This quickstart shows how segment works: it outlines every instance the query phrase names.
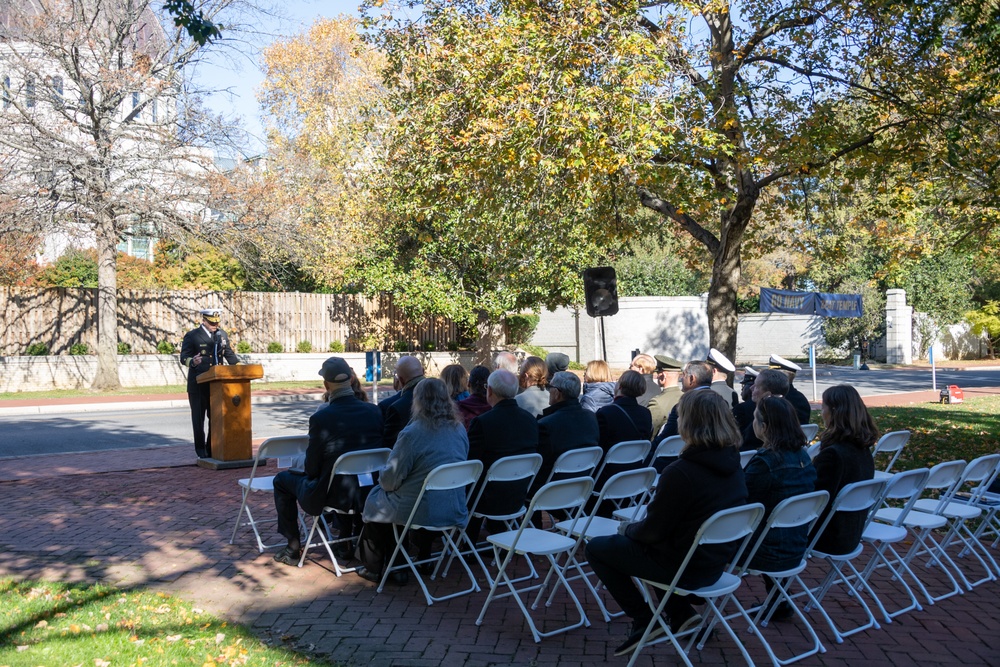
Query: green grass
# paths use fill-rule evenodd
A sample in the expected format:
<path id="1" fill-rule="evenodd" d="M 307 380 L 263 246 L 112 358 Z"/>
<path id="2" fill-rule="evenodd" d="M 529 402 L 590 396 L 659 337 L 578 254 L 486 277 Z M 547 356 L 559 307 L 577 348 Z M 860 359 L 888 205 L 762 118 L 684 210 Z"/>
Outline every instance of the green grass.
<path id="1" fill-rule="evenodd" d="M 164 385 L 160 386 L 135 387 L 125 388 L 114 391 L 98 392 L 86 389 L 40 391 L 34 392 L 0 392 L 0 400 L 27 399 L 65 398 L 82 397 L 121 396 L 186 393 L 186 385 Z M 276 382 L 253 382 L 251 386 L 253 392 L 268 390 L 293 389 L 313 389 L 322 392 L 322 380 L 317 376 L 316 381 Z M 392 382 L 391 378 L 381 380 L 379 386 L 391 386 Z M 362 382 L 366 387 L 371 383 Z"/>
<path id="2" fill-rule="evenodd" d="M 120 665 L 196 665 L 200 667 L 326 665 L 330 663 L 283 648 L 269 647 L 245 628 L 213 617 L 177 598 L 144 590 L 120 590 L 101 584 L 92 585 L 21 581 L 0 580 L 0 665 L 7 667 L 26 667 L 74 665 L 109 667 Z"/>

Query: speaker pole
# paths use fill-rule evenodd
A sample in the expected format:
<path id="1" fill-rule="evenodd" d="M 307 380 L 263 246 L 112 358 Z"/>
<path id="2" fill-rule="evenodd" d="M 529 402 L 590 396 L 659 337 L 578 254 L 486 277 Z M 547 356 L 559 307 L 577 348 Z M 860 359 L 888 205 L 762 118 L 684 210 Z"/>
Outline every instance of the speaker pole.
<path id="1" fill-rule="evenodd" d="M 603 314 L 600 318 L 601 332 L 602 346 L 602 350 L 603 354 L 602 359 L 606 362 L 607 358 L 606 343 L 604 317 Z"/>

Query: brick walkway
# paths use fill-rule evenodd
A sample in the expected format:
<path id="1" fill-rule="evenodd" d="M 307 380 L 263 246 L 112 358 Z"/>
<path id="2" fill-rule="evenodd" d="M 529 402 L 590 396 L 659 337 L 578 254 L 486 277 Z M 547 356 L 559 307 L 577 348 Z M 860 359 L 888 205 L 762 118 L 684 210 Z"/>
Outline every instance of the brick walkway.
<path id="1" fill-rule="evenodd" d="M 350 574 L 338 579 L 329 570 L 325 555 L 300 569 L 274 564 L 269 553 L 258 555 L 245 531 L 232 546 L 227 543 L 240 500 L 235 480 L 247 470 L 212 471 L 191 465 L 189 447 L 133 451 L 125 461 L 122 452 L 5 459 L 0 486 L 0 576 L 37 577 L 64 580 L 100 580 L 124 586 L 145 585 L 184 597 L 205 609 L 253 627 L 266 640 L 327 657 L 348 665 L 584 665 L 625 664 L 611 654 L 626 632 L 626 620 L 603 623 L 593 602 L 584 603 L 594 625 L 535 643 L 511 600 L 495 601 L 483 626 L 473 623 L 485 598 L 485 591 L 427 607 L 415 583 L 376 595 L 375 586 Z M 816 627 L 829 652 L 801 664 L 885 667 L 889 665 L 1000 665 L 1000 583 L 992 582 L 962 596 L 904 616 L 882 630 L 859 633 L 840 646 L 833 643 L 826 628 Z M 711 641 L 692 662 L 707 665 L 742 665 L 742 659 L 728 638 Z M 658 646 L 645 651 L 640 664 L 675 664 L 676 658 L 667 646 Z M 561 596 L 543 617 L 556 620 L 568 614 L 567 600 Z M 758 664 L 768 663 L 763 653 L 749 636 L 746 643 Z M 792 624 L 786 630 L 790 643 L 799 633 Z M 442 584 L 455 585 L 458 571 Z M 754 581 L 750 598 L 761 595 Z"/>

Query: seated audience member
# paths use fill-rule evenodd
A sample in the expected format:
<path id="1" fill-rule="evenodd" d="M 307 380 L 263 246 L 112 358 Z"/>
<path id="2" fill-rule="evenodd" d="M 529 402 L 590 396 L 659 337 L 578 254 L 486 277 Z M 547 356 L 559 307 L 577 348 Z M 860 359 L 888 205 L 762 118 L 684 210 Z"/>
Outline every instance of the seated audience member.
<path id="1" fill-rule="evenodd" d="M 518 382 L 516 375 L 499 368 L 488 377 L 487 400 L 493 408 L 471 420 L 468 432 L 470 460 L 480 460 L 483 464 L 483 474 L 472 495 L 474 501 L 490 467 L 503 457 L 535 453 L 538 447 L 538 426 L 535 417 L 519 407 L 514 398 L 517 394 Z M 490 514 L 511 514 L 521 507 L 528 490 L 528 483 L 514 482 L 492 483 L 479 501 L 478 510 Z M 480 523 L 474 519 L 469 524 L 468 533 L 474 542 L 478 539 Z M 498 526 L 488 526 L 493 533 Z"/>
<path id="2" fill-rule="evenodd" d="M 657 434 L 666 422 L 672 410 L 680 398 L 681 392 L 678 382 L 680 372 L 684 364 L 676 359 L 657 354 L 655 358 L 657 364 L 653 376 L 653 380 L 658 388 L 658 392 L 649 402 L 647 406 L 651 413 L 652 423 L 651 440 Z"/>
<path id="3" fill-rule="evenodd" d="M 711 389 L 713 374 L 712 365 L 702 361 L 691 361 L 684 365 L 680 378 L 680 390 L 682 394 Z M 677 405 L 675 405 L 670 412 L 666 422 L 653 439 L 652 444 L 654 449 L 665 438 L 679 434 Z"/>
<path id="4" fill-rule="evenodd" d="M 549 404 L 538 421 L 539 438 L 538 451 L 544 458 L 529 495 L 533 495 L 547 480 L 557 459 L 565 452 L 586 447 L 597 446 L 599 439 L 599 430 L 596 414 L 584 409 L 579 401 L 581 382 L 578 376 L 568 371 L 556 372 L 549 383 Z"/>
<path id="5" fill-rule="evenodd" d="M 470 393 L 468 389 L 469 381 L 469 374 L 463 366 L 459 364 L 451 364 L 442 369 L 440 378 L 446 385 L 453 401 L 457 403 L 469 397 Z"/>
<path id="6" fill-rule="evenodd" d="M 399 358 L 395 367 L 394 386 L 398 383 L 399 393 L 378 404 L 383 416 L 383 447 L 392 448 L 400 431 L 404 428 L 410 419 L 414 388 L 424 379 L 424 370 L 420 361 L 412 356 L 406 355 Z"/>
<path id="7" fill-rule="evenodd" d="M 735 373 L 736 367 L 723 353 L 714 348 L 710 348 L 706 361 L 711 366 L 713 373 L 713 380 L 711 384 L 711 388 L 718 393 L 735 408 L 739 402 L 739 396 L 728 383 L 728 378 L 730 373 Z"/>
<path id="8" fill-rule="evenodd" d="M 776 396 L 768 396 L 757 403 L 752 426 L 764 444 L 744 469 L 750 503 L 759 502 L 765 506 L 765 514 L 750 544 L 754 544 L 762 532 L 767 519 L 778 504 L 789 497 L 814 491 L 816 471 L 806 449 L 806 439 L 793 406 L 786 399 Z M 751 564 L 754 569 L 773 571 L 787 570 L 798 566 L 808 545 L 808 531 L 806 526 L 794 528 L 775 529 L 769 532 L 766 540 L 757 551 Z M 775 612 L 773 618 L 781 620 L 791 615 L 793 609 L 784 601 Z M 773 588 L 774 580 L 769 577 L 764 577 L 767 590 Z"/>
<path id="9" fill-rule="evenodd" d="M 378 483 L 372 490 L 365 503 L 363 512 L 364 526 L 359 541 L 358 556 L 364 565 L 355 571 L 361 577 L 374 582 L 379 582 L 395 546 L 392 524 L 405 525 L 427 476 L 437 466 L 468 460 L 468 438 L 444 383 L 437 379 L 428 379 L 415 386 L 411 420 L 401 432 L 385 467 L 381 470 Z M 415 519 L 416 524 L 435 526 L 462 524 L 467 520 L 466 493 L 463 488 L 446 491 L 434 491 L 432 499 L 424 501 Z M 404 571 L 389 576 L 394 583 L 403 584 L 409 579 Z"/>
<path id="10" fill-rule="evenodd" d="M 309 439 L 302 473 L 288 470 L 277 473 L 273 482 L 278 532 L 287 539 L 287 546 L 275 555 L 274 560 L 287 565 L 297 565 L 301 554 L 301 540 L 297 503 L 310 515 L 318 515 L 327 506 L 348 510 L 360 511 L 362 498 L 357 476 L 340 475 L 329 483 L 334 463 L 344 453 L 381 447 L 382 418 L 377 406 L 359 401 L 351 387 L 352 370 L 344 359 L 330 356 L 323 364 L 319 374 L 324 378 L 324 387 L 329 396 L 328 403 L 309 418 Z M 341 538 L 353 535 L 350 521 L 341 530 Z"/>
<path id="11" fill-rule="evenodd" d="M 637 397 L 637 402 L 644 407 L 648 407 L 651 400 L 660 393 L 660 388 L 654 379 L 653 375 L 657 367 L 657 362 L 653 357 L 647 354 L 638 354 L 632 360 L 629 369 L 640 373 L 646 382 L 646 389 L 642 396 Z"/>
<path id="12" fill-rule="evenodd" d="M 830 504 L 816 523 L 815 531 L 823 523 L 836 496 L 845 485 L 874 478 L 874 462 L 870 449 L 879 439 L 879 431 L 856 389 L 848 385 L 837 385 L 826 389 L 822 396 L 822 415 L 825 427 L 820 436 L 820 449 L 813 462 L 817 475 L 815 489 L 830 492 Z M 817 542 L 815 549 L 822 552 L 834 554 L 850 553 L 859 544 L 867 515 L 866 511 L 838 513 L 831 521 Z"/>
<path id="13" fill-rule="evenodd" d="M 745 504 L 747 491 L 738 451 L 740 436 L 731 412 L 731 405 L 713 391 L 685 392 L 678 405 L 680 433 L 686 444 L 678 460 L 664 469 L 644 519 L 636 522 L 623 522 L 617 535 L 593 538 L 586 546 L 586 555 L 595 573 L 632 621 L 629 637 L 615 650 L 615 655 L 624 655 L 634 650 L 652 617 L 652 612 L 632 580 L 633 576 L 665 583 L 672 581 L 703 522 L 716 512 Z M 680 583 L 683 587 L 694 588 L 715 583 L 735 554 L 738 543 L 702 545 L 693 556 Z M 672 595 L 665 608 L 673 632 L 683 632 L 702 620 L 686 596 Z M 651 637 L 661 634 L 654 628 Z"/>
<path id="14" fill-rule="evenodd" d="M 546 354 L 545 362 L 547 370 L 547 379 L 551 379 L 555 373 L 560 372 L 567 371 L 570 360 L 566 354 L 558 352 L 554 352 Z"/>
<path id="15" fill-rule="evenodd" d="M 779 371 L 771 369 L 765 369 L 758 374 L 753 383 L 751 391 L 751 399 L 755 404 L 764 399 L 771 396 L 784 397 L 787 390 L 788 385 L 786 376 Z M 753 422 L 742 429 L 743 441 L 741 451 L 759 450 L 764 444 L 755 432 Z"/>
<path id="16" fill-rule="evenodd" d="M 812 409 L 809 401 L 801 391 L 794 387 L 793 382 L 796 376 L 797 372 L 802 370 L 801 366 L 778 355 L 771 355 L 769 361 L 769 368 L 779 370 L 785 374 L 789 383 L 789 388 L 785 397 L 795 408 L 801 424 L 805 424 L 810 423 Z"/>
<path id="17" fill-rule="evenodd" d="M 647 440 L 647 434 L 651 431 L 652 420 L 648 409 L 638 404 L 637 398 L 644 393 L 645 382 L 641 375 L 635 371 L 626 371 L 619 379 L 615 388 L 613 402 L 597 410 L 596 415 L 600 433 L 599 444 L 606 452 L 612 446 L 620 442 L 632 440 Z"/>
<path id="18" fill-rule="evenodd" d="M 494 370 L 503 369 L 512 373 L 516 376 L 518 374 L 519 364 L 517 357 L 515 354 L 509 351 L 502 351 L 497 353 L 494 359 L 493 366 Z"/>
<path id="19" fill-rule="evenodd" d="M 759 372 L 750 367 L 744 367 L 744 373 L 741 382 L 740 404 L 733 408 L 733 414 L 742 433 L 746 427 L 751 425 L 754 417 L 755 405 L 752 398 L 753 385 Z"/>
<path id="20" fill-rule="evenodd" d="M 520 393 L 515 398 L 519 407 L 537 417 L 541 415 L 543 411 L 549 404 L 549 394 L 546 389 L 547 381 L 547 371 L 545 363 L 540 357 L 528 356 L 522 365 L 519 380 Z"/>
<path id="21" fill-rule="evenodd" d="M 587 409 L 593 412 L 606 405 L 610 405 L 614 398 L 615 384 L 612 377 L 611 371 L 607 363 L 601 360 L 593 360 L 587 364 L 583 378 L 583 392 L 580 399 L 581 404 Z"/>
<path id="22" fill-rule="evenodd" d="M 487 383 L 490 371 L 486 366 L 475 366 L 469 374 L 469 397 L 457 403 L 460 418 L 467 430 L 472 420 L 492 408 L 487 399 Z"/>

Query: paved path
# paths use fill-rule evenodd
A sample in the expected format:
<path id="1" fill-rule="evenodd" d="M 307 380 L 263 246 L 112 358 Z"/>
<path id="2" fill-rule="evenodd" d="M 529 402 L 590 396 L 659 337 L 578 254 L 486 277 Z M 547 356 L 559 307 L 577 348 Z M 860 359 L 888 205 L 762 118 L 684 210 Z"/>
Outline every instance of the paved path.
<path id="1" fill-rule="evenodd" d="M 210 471 L 193 465 L 189 446 L 145 450 L 15 458 L 0 461 L 0 576 L 39 577 L 63 580 L 100 580 L 120 585 L 144 585 L 184 597 L 205 609 L 250 626 L 268 641 L 351 665 L 588 665 L 625 664 L 611 653 L 627 631 L 625 619 L 602 623 L 595 604 L 587 599 L 584 606 L 594 625 L 534 643 L 518 610 L 510 600 L 495 601 L 482 627 L 474 622 L 485 599 L 485 591 L 427 607 L 416 584 L 375 594 L 375 586 L 350 574 L 338 579 L 320 554 L 302 569 L 278 565 L 251 546 L 251 534 L 241 531 L 235 545 L 227 544 L 240 499 L 236 482 L 247 470 Z M 969 593 L 905 615 L 883 629 L 861 633 L 836 646 L 825 628 L 816 626 L 828 653 L 803 661 L 803 665 L 882 667 L 889 665 L 1000 665 L 1000 582 L 990 582 Z M 738 665 L 743 663 L 731 640 L 717 638 L 691 660 L 698 665 Z M 640 665 L 678 663 L 668 646 L 658 646 L 644 652 Z M 542 615 L 549 620 L 564 618 L 570 613 L 566 596 L 560 596 Z M 853 606 L 839 596 L 832 604 L 838 618 L 848 618 Z M 767 664 L 763 653 L 748 636 L 746 643 L 758 664 Z M 799 632 L 789 624 L 782 638 L 793 647 Z M 762 589 L 754 581 L 744 599 L 759 597 Z M 272 504 L 270 498 L 259 498 L 257 506 L 266 514 Z M 442 583 L 446 588 L 457 583 L 456 571 Z M 930 580 L 937 581 L 937 572 L 928 569 Z"/>

